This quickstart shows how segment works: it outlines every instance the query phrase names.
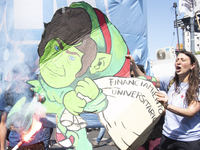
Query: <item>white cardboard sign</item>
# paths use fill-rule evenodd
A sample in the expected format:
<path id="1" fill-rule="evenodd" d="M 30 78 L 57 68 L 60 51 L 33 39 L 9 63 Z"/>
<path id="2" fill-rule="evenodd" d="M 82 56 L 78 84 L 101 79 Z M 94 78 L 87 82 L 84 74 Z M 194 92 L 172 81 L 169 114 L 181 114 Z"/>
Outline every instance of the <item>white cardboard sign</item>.
<path id="1" fill-rule="evenodd" d="M 164 110 L 164 108 L 161 103 L 156 100 L 156 92 L 158 91 L 154 85 L 149 81 L 144 80 L 136 78 L 109 77 L 98 79 L 95 81 L 99 88 L 103 90 L 103 93 L 107 96 L 108 102 L 108 106 L 103 112 L 99 113 L 99 118 L 101 122 L 105 127 L 106 129 L 118 148 L 124 150 L 132 150 L 136 149 L 144 143 L 150 134 L 152 130 L 154 125 L 156 124 Z"/>

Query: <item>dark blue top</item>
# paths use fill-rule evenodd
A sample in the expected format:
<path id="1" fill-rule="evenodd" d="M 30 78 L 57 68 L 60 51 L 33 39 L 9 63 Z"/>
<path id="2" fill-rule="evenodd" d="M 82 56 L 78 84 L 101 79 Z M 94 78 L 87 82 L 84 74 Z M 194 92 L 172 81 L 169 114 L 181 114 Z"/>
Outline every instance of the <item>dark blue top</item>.
<path id="1" fill-rule="evenodd" d="M 42 141 L 44 141 L 50 139 L 46 137 L 46 134 L 50 134 L 48 132 L 48 130 L 45 130 L 47 129 L 42 127 L 37 133 L 36 131 L 36 134 L 31 138 L 29 142 L 24 142 L 22 146 L 26 146 L 38 143 Z M 11 130 L 9 136 L 9 146 L 13 147 L 17 145 L 22 139 L 21 135 L 18 132 Z"/>

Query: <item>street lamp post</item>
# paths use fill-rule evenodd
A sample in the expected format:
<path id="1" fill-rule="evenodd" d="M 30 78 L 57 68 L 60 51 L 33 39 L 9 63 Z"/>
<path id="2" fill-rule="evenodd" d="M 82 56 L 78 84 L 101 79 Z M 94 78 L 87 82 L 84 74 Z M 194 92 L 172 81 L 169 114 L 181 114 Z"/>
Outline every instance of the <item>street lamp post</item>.
<path id="1" fill-rule="evenodd" d="M 195 49 L 194 36 L 194 16 L 192 17 L 190 17 L 190 25 L 191 29 L 190 34 L 191 48 L 191 52 L 195 55 Z M 192 9 L 194 15 L 194 7 L 193 0 L 192 1 Z"/>
<path id="2" fill-rule="evenodd" d="M 176 24 L 177 32 L 177 37 L 178 47 L 178 51 L 180 51 L 179 38 L 178 28 L 177 23 L 177 12 L 176 7 L 177 9 L 177 3 L 175 2 L 174 1 L 173 6 L 175 9 L 175 16 L 176 22 L 175 20 Z"/>

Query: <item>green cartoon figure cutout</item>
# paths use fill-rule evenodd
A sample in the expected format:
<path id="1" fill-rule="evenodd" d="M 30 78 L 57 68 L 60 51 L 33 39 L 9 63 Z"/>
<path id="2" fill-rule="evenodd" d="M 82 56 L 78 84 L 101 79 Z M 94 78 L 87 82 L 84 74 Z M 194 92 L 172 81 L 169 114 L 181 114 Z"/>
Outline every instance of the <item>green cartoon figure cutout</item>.
<path id="1" fill-rule="evenodd" d="M 60 9 L 56 11 L 51 21 L 47 24 L 45 24 L 45 29 L 40 43 L 38 47 L 38 53 L 40 57 L 39 66 L 40 72 L 38 80 L 31 80 L 27 82 L 34 86 L 33 90 L 38 93 L 47 97 L 43 104 L 47 109 L 47 113 L 53 113 L 57 115 L 57 131 L 56 138 L 58 143 L 64 147 L 73 147 L 77 150 L 91 150 L 92 146 L 87 137 L 85 128 L 87 125 L 86 121 L 79 116 L 81 112 L 93 112 L 97 113 L 102 111 L 107 108 L 108 102 L 106 96 L 103 92 L 95 83 L 95 79 L 102 78 L 108 76 L 124 76 L 124 73 L 129 72 L 129 67 L 125 57 L 129 53 L 126 45 L 118 30 L 114 27 L 103 13 L 84 2 L 79 2 Z"/>

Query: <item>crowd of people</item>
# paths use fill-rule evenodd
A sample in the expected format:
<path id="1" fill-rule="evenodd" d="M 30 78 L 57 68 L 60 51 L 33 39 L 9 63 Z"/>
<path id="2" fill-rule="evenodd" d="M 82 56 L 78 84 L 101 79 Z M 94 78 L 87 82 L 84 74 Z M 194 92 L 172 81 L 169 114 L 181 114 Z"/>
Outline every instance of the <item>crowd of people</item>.
<path id="1" fill-rule="evenodd" d="M 200 83 L 199 76 L 199 65 L 198 61 L 194 55 L 190 52 L 186 51 L 180 51 L 176 57 L 175 66 L 175 73 L 173 77 L 156 77 L 156 86 L 159 90 L 156 95 L 157 95 L 157 100 L 162 103 L 165 109 L 164 113 L 160 120 L 155 127 L 152 133 L 147 140 L 138 150 L 142 150 L 143 149 L 148 150 L 150 141 L 160 137 L 159 148 L 161 150 L 195 150 L 200 149 L 200 110 L 199 87 Z M 27 100 L 31 101 L 33 97 L 34 93 L 30 89 L 30 88 L 25 81 L 29 80 L 31 71 L 28 65 L 23 63 L 24 64 L 18 64 L 13 68 L 12 73 L 12 80 L 7 82 L 5 90 L 1 93 L 0 98 L 1 123 L 0 126 L 0 142 L 1 150 L 5 150 L 7 145 L 5 140 L 8 139 L 9 143 L 8 150 L 12 149 L 17 143 L 21 141 L 22 137 L 19 133 L 13 130 L 8 130 L 6 126 L 6 122 L 7 116 L 9 112 L 15 103 L 26 93 Z M 37 145 L 39 150 L 48 150 L 50 137 L 51 137 L 52 130 L 49 128 L 42 127 L 39 132 L 33 136 L 31 142 L 25 143 L 21 146 L 19 150 L 23 150 L 30 149 L 33 145 Z M 126 58 L 130 59 L 130 63 L 131 67 L 130 74 L 131 77 L 145 76 L 146 75 L 145 71 L 141 66 L 136 64 L 132 56 L 127 54 Z M 94 146 L 98 146 L 105 132 L 105 128 L 101 128 L 98 136 L 95 142 L 92 142 Z M 35 150 L 35 146 L 33 149 Z"/>

